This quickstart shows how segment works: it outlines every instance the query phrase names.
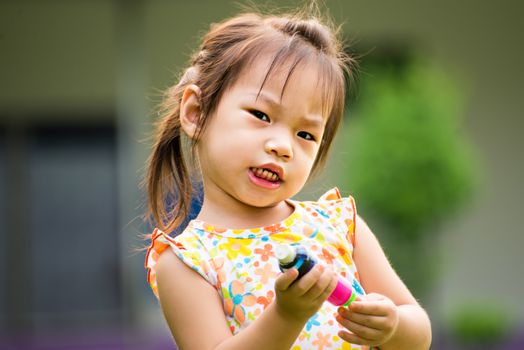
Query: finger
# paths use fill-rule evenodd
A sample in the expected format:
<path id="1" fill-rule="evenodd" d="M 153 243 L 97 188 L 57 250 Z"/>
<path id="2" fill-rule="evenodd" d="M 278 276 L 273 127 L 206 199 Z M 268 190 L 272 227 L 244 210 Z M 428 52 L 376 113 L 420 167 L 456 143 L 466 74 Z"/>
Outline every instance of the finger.
<path id="1" fill-rule="evenodd" d="M 381 330 L 376 329 L 368 327 L 364 325 L 359 324 L 347 319 L 343 318 L 338 314 L 336 320 L 345 328 L 353 334 L 364 339 L 371 341 L 375 341 L 381 338 L 383 333 Z"/>
<path id="2" fill-rule="evenodd" d="M 320 298 L 325 300 L 336 286 L 336 279 L 334 271 L 329 267 L 325 268 L 317 282 L 305 295 L 310 299 L 315 300 Z"/>
<path id="3" fill-rule="evenodd" d="M 337 276 L 333 273 L 333 276 L 332 276 L 328 286 L 327 286 L 317 298 L 317 299 L 321 299 L 323 301 L 327 300 L 328 298 L 336 287 L 338 280 Z"/>
<path id="4" fill-rule="evenodd" d="M 297 269 L 292 268 L 286 271 L 277 278 L 275 282 L 275 289 L 280 291 L 284 291 L 288 289 L 291 284 L 295 281 L 299 274 Z"/>
<path id="5" fill-rule="evenodd" d="M 337 310 L 338 314 L 342 316 L 343 318 L 352 320 L 353 321 L 358 323 L 365 324 L 370 320 L 377 318 L 382 318 L 387 316 L 378 315 L 370 313 L 363 312 L 357 311 L 353 308 L 349 307 L 339 307 Z M 352 305 L 351 303 L 350 306 Z"/>
<path id="6" fill-rule="evenodd" d="M 340 316 L 344 319 L 360 325 L 378 330 L 382 330 L 390 328 L 388 324 L 388 318 L 383 316 L 378 316 L 366 314 L 362 314 L 348 311 L 349 310 L 344 310 L 341 312 L 339 312 Z"/>
<path id="7" fill-rule="evenodd" d="M 318 281 L 324 271 L 324 267 L 320 265 L 315 265 L 313 268 L 294 284 L 291 288 L 294 289 L 298 296 L 302 296 L 306 294 Z"/>
<path id="8" fill-rule="evenodd" d="M 367 299 L 366 300 L 356 301 L 352 302 L 348 307 L 349 311 L 354 313 L 358 313 L 371 315 L 378 316 L 387 316 L 389 312 L 389 309 L 384 302 L 380 301 L 371 301 Z"/>
<path id="9" fill-rule="evenodd" d="M 364 338 L 354 334 L 348 331 L 342 330 L 338 332 L 339 337 L 346 341 L 346 342 L 357 345 L 373 345 L 373 341 Z"/>

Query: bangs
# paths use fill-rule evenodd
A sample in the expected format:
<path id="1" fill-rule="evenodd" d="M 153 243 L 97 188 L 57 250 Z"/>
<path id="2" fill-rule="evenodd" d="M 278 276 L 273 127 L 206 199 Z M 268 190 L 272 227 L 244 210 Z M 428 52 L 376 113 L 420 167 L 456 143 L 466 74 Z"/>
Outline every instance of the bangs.
<path id="1" fill-rule="evenodd" d="M 261 92 L 266 82 L 275 74 L 283 74 L 286 78 L 279 98 L 283 98 L 287 84 L 298 67 L 301 69 L 316 70 L 317 76 L 316 88 L 320 97 L 322 109 L 322 115 L 326 118 L 331 118 L 333 111 L 340 109 L 335 107 L 344 101 L 339 98 L 344 96 L 344 89 L 345 87 L 341 71 L 324 55 L 310 45 L 294 36 L 289 38 L 289 44 L 281 46 L 273 57 L 270 65 L 260 88 L 259 93 Z"/>
<path id="2" fill-rule="evenodd" d="M 342 112 L 344 103 L 345 89 L 343 70 L 325 54 L 305 41 L 299 35 L 287 36 L 275 31 L 271 36 L 267 31 L 261 35 L 243 44 L 240 48 L 236 47 L 231 48 L 236 57 L 230 61 L 230 65 L 225 67 L 224 85 L 221 90 L 221 94 L 236 83 L 244 71 L 254 64 L 263 57 L 270 56 L 270 63 L 259 90 L 258 95 L 263 89 L 266 82 L 272 78 L 274 74 L 282 74 L 285 78 L 280 97 L 284 95 L 287 84 L 297 67 L 316 70 L 317 74 L 317 88 L 321 97 L 322 111 L 323 116 L 328 118 L 328 122 Z"/>

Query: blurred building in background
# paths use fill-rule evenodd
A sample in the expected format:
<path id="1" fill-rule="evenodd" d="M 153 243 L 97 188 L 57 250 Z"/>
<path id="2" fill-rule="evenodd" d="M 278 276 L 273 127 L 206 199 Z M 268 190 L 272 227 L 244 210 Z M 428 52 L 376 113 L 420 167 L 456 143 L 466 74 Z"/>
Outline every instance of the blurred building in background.
<path id="1" fill-rule="evenodd" d="M 239 7 L 228 1 L 185 2 L 162 0 L 110 1 L 22 0 L 0 2 L 0 348 L 52 348 L 55 343 L 70 348 L 166 348 L 170 338 L 155 299 L 146 286 L 143 264 L 145 242 L 141 236 L 150 230 L 142 220 L 144 196 L 138 187 L 148 150 L 145 140 L 155 116 L 153 111 L 163 89 L 172 84 L 209 25 L 239 11 Z M 346 38 L 355 39 L 362 51 L 371 51 L 378 45 L 408 47 L 432 58 L 463 86 L 466 98 L 465 129 L 481 155 L 483 184 L 474 204 L 459 216 L 439 228 L 439 239 L 433 242 L 443 258 L 439 270 L 439 278 L 427 303 L 437 336 L 446 334 L 453 311 L 470 301 L 493 303 L 511 317 L 513 334 L 522 333 L 524 321 L 524 279 L 520 270 L 524 233 L 521 225 L 524 170 L 522 154 L 524 122 L 521 109 L 524 53 L 521 16 L 524 5 L 517 2 L 443 1 L 432 3 L 411 0 L 395 3 L 333 0 L 325 2 L 337 22 L 343 22 Z M 280 3 L 290 7 L 292 0 Z"/>

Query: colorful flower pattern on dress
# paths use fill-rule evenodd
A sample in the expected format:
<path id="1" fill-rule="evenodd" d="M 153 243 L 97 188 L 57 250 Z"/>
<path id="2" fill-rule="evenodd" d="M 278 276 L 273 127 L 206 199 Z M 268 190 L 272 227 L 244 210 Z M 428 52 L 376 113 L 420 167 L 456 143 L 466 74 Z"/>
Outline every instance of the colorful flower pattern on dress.
<path id="1" fill-rule="evenodd" d="M 255 305 L 257 298 L 253 294 L 249 293 L 245 293 L 244 286 L 237 281 L 234 281 L 230 283 L 228 290 L 229 290 L 229 297 L 224 299 L 224 309 L 226 313 L 230 316 L 234 316 L 237 321 L 241 324 L 245 323 L 246 314 L 245 307 L 251 306 Z"/>
<path id="2" fill-rule="evenodd" d="M 280 272 L 274 253 L 275 246 L 279 244 L 301 244 L 322 264 L 332 266 L 340 275 L 352 280 L 353 286 L 359 295 L 365 294 L 358 281 L 358 273 L 352 259 L 354 238 L 356 211 L 352 197 L 342 198 L 337 189 L 332 189 L 322 196 L 319 201 L 288 201 L 295 209 L 293 214 L 281 222 L 265 227 L 245 229 L 230 229 L 214 226 L 198 220 L 191 221 L 183 233 L 174 238 L 158 230 L 153 231 L 151 246 L 146 255 L 146 267 L 148 271 L 148 280 L 154 293 L 158 295 L 156 281 L 155 266 L 159 255 L 169 247 L 181 260 L 215 287 L 223 302 L 224 314 L 233 334 L 240 332 L 252 323 L 275 299 L 274 283 Z M 295 350 L 368 349 L 362 346 L 347 344 L 336 334 L 343 328 L 335 321 L 336 307 L 325 302 L 318 312 L 308 320 L 292 348 Z"/>

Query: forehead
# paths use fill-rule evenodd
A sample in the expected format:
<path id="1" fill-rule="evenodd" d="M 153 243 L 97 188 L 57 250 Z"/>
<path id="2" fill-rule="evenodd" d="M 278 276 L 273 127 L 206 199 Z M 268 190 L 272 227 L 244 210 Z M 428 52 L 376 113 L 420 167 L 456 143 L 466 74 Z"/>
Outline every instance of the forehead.
<path id="1" fill-rule="evenodd" d="M 285 107 L 295 107 L 299 105 L 303 107 L 307 107 L 307 111 L 313 111 L 325 118 L 328 116 L 327 107 L 331 104 L 322 96 L 325 96 L 322 87 L 322 81 L 323 79 L 319 65 L 311 60 L 304 60 L 297 62 L 291 58 L 285 60 L 280 62 L 276 62 L 273 56 L 267 55 L 255 59 L 244 67 L 240 73 L 238 80 L 234 83 L 232 88 L 240 92 L 244 92 L 251 95 L 254 100 L 271 98 L 275 102 Z"/>

